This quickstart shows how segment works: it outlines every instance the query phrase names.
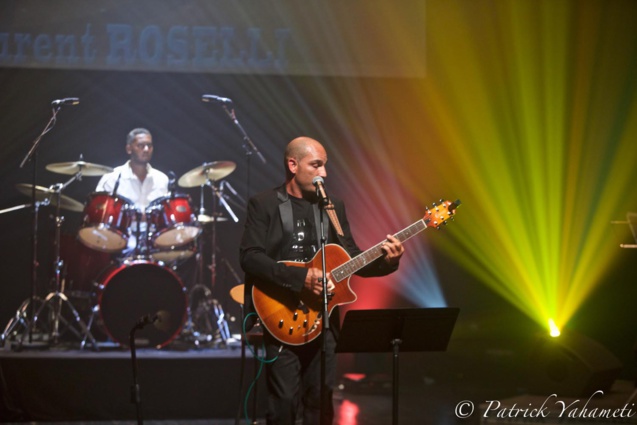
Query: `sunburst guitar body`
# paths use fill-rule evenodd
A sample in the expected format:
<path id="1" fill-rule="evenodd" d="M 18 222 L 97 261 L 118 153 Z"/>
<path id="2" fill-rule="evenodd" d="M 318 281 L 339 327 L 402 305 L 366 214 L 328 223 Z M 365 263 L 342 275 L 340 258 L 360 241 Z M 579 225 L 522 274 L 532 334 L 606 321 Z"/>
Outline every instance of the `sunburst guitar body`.
<path id="1" fill-rule="evenodd" d="M 270 334 L 283 343 L 290 345 L 303 345 L 315 339 L 321 334 L 323 327 L 323 297 L 304 289 L 299 294 L 277 285 L 260 285 L 256 283 L 252 289 L 253 302 L 259 318 Z M 339 245 L 331 244 L 325 245 L 325 270 L 331 274 L 331 279 L 335 286 L 328 298 L 328 315 L 336 306 L 352 303 L 358 299 L 348 283 L 352 275 L 384 254 L 381 248 L 383 241 L 353 258 Z M 394 235 L 399 241 L 404 242 L 427 228 L 439 228 L 454 216 L 460 201 L 451 202 L 442 200 L 426 212 L 424 217 Z M 280 261 L 290 267 L 316 268 L 321 269 L 323 256 L 320 250 L 309 262 Z"/>

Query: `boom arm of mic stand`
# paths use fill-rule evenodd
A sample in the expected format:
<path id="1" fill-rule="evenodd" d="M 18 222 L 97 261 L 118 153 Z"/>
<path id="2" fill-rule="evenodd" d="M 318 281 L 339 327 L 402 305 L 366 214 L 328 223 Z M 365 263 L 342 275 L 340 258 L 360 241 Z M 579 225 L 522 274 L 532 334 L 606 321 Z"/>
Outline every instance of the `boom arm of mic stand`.
<path id="1" fill-rule="evenodd" d="M 235 112 L 233 108 L 228 109 L 224 103 L 223 107 L 225 111 L 230 118 L 233 122 L 239 129 L 243 136 L 244 144 L 245 149 L 248 154 L 256 153 L 264 164 L 266 163 L 266 159 L 264 157 L 254 144 L 244 129 L 241 125 L 236 117 Z"/>
<path id="2" fill-rule="evenodd" d="M 52 129 L 56 122 L 56 117 L 61 107 L 59 105 L 57 108 L 53 108 L 53 112 L 52 116 L 47 124 L 43 130 L 38 137 L 34 140 L 30 149 L 25 157 L 22 161 L 19 167 L 23 168 L 25 164 L 29 161 L 36 151 L 38 147 L 43 136 L 47 133 Z"/>

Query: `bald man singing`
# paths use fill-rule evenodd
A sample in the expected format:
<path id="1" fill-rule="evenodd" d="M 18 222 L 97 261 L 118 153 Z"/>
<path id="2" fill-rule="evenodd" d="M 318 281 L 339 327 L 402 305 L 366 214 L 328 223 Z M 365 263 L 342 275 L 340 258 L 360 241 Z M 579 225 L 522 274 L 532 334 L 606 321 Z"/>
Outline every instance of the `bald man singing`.
<path id="1" fill-rule="evenodd" d="M 281 186 L 258 194 L 249 200 L 247 217 L 240 248 L 240 262 L 245 275 L 245 315 L 255 311 L 251 297 L 253 285 L 264 291 L 273 286 L 296 295 L 307 290 L 322 300 L 322 269 L 313 267 L 290 267 L 280 260 L 308 262 L 318 253 L 320 245 L 320 200 L 313 182 L 316 176 L 326 180 L 327 152 L 321 143 L 309 137 L 299 137 L 289 142 L 284 154 L 285 182 Z M 294 425 L 298 413 L 302 415 L 304 425 L 320 424 L 321 352 L 321 337 L 301 345 L 288 345 L 264 329 L 266 359 L 275 361 L 267 363 L 267 379 L 268 399 L 266 420 L 269 425 Z M 334 352 L 339 328 L 338 307 L 331 312 L 329 331 L 323 332 L 326 348 L 326 387 L 329 399 L 323 425 L 332 423 L 333 417 L 332 392 L 335 385 L 336 356 Z M 389 234 L 383 245 L 384 255 L 355 274 L 366 277 L 383 276 L 396 271 L 404 249 L 401 242 Z M 353 257 L 361 253 L 351 233 L 343 201 L 330 197 L 342 231 L 340 236 L 332 223 L 326 219 L 327 244 L 339 244 Z M 328 271 L 327 276 L 328 289 L 334 286 Z"/>

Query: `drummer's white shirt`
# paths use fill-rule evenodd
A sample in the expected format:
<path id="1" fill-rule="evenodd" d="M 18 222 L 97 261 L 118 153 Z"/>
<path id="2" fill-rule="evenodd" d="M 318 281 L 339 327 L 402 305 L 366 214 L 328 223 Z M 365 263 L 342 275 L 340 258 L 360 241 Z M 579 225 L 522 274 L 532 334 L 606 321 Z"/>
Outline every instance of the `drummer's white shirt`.
<path id="1" fill-rule="evenodd" d="M 169 179 L 167 175 L 147 164 L 147 175 L 143 182 L 134 174 L 130 166 L 130 160 L 124 164 L 117 167 L 110 173 L 103 175 L 95 190 L 99 192 L 105 191 L 111 194 L 121 173 L 121 176 L 117 190 L 117 195 L 124 197 L 133 202 L 139 210 L 144 211 L 151 202 L 156 199 L 168 195 L 168 185 Z"/>

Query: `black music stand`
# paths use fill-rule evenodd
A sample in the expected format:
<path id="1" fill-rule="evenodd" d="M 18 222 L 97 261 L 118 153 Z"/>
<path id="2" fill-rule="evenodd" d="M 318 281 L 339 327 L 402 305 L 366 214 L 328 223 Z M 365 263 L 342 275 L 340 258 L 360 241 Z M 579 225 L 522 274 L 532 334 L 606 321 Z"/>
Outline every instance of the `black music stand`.
<path id="1" fill-rule="evenodd" d="M 356 353 L 393 352 L 393 367 L 392 424 L 396 425 L 398 421 L 398 362 L 399 352 L 445 351 L 447 346 L 459 312 L 458 308 L 415 308 L 411 309 L 351 310 L 346 313 L 336 348 L 336 353 Z"/>

